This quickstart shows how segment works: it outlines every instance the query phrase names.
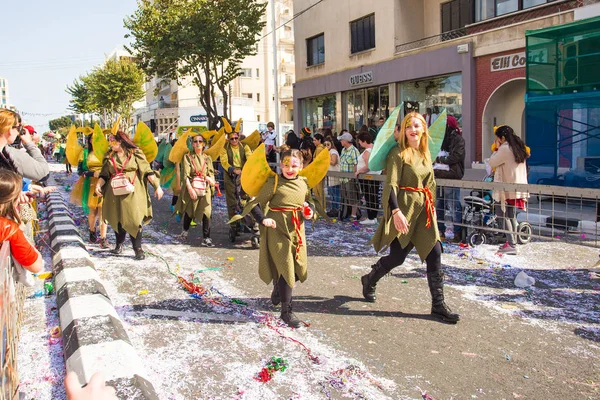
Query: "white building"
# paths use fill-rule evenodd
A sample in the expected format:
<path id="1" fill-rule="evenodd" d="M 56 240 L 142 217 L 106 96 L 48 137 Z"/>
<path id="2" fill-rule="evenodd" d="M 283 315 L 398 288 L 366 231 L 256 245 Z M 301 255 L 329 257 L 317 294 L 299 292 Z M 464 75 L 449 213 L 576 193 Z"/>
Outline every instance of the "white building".
<path id="1" fill-rule="evenodd" d="M 9 99 L 8 84 L 7 80 L 3 78 L 0 78 L 0 108 L 8 108 L 10 103 L 9 104 Z"/>
<path id="2" fill-rule="evenodd" d="M 251 131 L 270 121 L 275 121 L 275 103 L 273 59 L 273 38 L 271 24 L 271 4 L 267 5 L 264 18 L 267 23 L 261 34 L 264 38 L 257 43 L 257 54 L 244 59 L 241 65 L 242 74 L 230 83 L 231 105 L 227 116 L 234 120 L 243 118 L 245 131 Z M 205 125 L 203 118 L 206 114 L 199 101 L 199 91 L 190 78 L 184 79 L 181 85 L 169 79 L 155 77 L 145 85 L 146 97 L 144 106 L 136 110 L 134 121 L 144 121 L 157 135 L 170 131 L 178 126 Z M 293 23 L 285 24 L 293 18 L 292 0 L 275 0 L 276 27 L 282 26 L 276 31 L 279 110 L 280 131 L 287 129 L 293 122 L 293 95 L 292 90 L 295 77 L 294 40 Z M 223 98 L 217 98 L 218 104 L 222 104 Z"/>

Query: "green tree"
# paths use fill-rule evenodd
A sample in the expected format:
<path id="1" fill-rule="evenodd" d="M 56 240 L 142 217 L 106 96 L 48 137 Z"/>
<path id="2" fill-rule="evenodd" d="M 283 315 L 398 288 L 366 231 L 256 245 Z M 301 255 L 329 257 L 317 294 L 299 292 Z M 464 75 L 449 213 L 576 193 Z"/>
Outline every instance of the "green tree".
<path id="1" fill-rule="evenodd" d="M 73 124 L 73 120 L 68 116 L 61 116 L 61 117 L 51 120 L 48 122 L 49 126 L 50 131 L 57 131 L 61 128 L 69 127 Z"/>
<path id="2" fill-rule="evenodd" d="M 262 18 L 267 4 L 252 0 L 139 0 L 136 12 L 125 19 L 125 26 L 131 33 L 125 37 L 133 37 L 132 54 L 136 55 L 138 63 L 147 75 L 175 79 L 180 85 L 187 76 L 192 78 L 200 93 L 200 102 L 207 113 L 209 126 L 216 129 L 220 115 L 227 115 L 228 94 L 227 86 L 240 72 L 240 64 L 245 57 L 256 54 L 256 43 L 266 23 Z M 221 93 L 223 104 L 222 110 L 218 110 L 215 95 L 218 89 Z"/>
<path id="3" fill-rule="evenodd" d="M 98 111 L 97 105 L 93 103 L 87 81 L 89 76 L 81 76 L 74 81 L 72 86 L 67 86 L 66 91 L 71 97 L 69 109 L 70 109 L 77 113 L 82 114 L 93 113 Z"/>
<path id="4" fill-rule="evenodd" d="M 95 68 L 89 75 L 83 79 L 89 91 L 91 104 L 95 104 L 99 110 L 105 111 L 112 115 L 119 114 L 125 131 L 127 129 L 133 112 L 133 103 L 141 99 L 145 94 L 143 87 L 145 80 L 144 72 L 133 62 L 128 60 L 108 60 L 103 66 Z"/>

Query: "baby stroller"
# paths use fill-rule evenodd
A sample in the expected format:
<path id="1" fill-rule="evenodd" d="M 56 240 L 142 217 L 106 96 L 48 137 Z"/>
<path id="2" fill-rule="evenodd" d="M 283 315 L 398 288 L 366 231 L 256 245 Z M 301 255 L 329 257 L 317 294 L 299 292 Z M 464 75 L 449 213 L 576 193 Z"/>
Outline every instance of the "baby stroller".
<path id="1" fill-rule="evenodd" d="M 505 234 L 499 231 L 502 227 L 502 223 L 495 213 L 495 204 L 490 191 L 473 190 L 470 195 L 464 197 L 465 205 L 463 211 L 463 223 L 466 227 L 465 241 L 472 246 L 477 246 L 483 244 L 495 244 L 506 241 Z M 518 224 L 517 229 L 517 242 L 520 244 L 526 244 L 531 240 L 532 234 L 532 227 L 530 223 L 525 221 Z M 493 176 L 488 176 L 483 180 L 489 182 L 493 181 Z"/>
<path id="2" fill-rule="evenodd" d="M 251 233 L 251 243 L 253 248 L 259 248 L 260 238 L 258 225 L 249 214 L 239 221 L 230 225 L 229 234 L 228 234 L 230 242 L 234 243 L 237 237 L 244 233 Z M 245 204 L 248 200 L 248 196 L 241 187 L 240 176 L 235 174 L 231 177 L 235 186 L 235 197 L 236 201 L 235 210 L 236 214 L 241 214 Z"/>

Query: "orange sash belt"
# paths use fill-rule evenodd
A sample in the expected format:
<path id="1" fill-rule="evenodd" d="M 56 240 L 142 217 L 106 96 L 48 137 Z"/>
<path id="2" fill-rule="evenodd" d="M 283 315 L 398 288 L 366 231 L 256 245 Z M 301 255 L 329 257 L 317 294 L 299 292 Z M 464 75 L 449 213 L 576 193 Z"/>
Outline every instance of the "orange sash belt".
<path id="1" fill-rule="evenodd" d="M 296 259 L 299 259 L 300 249 L 303 244 L 301 233 L 301 225 L 300 212 L 304 209 L 301 207 L 296 208 L 270 208 L 271 211 L 280 212 L 292 212 L 292 222 L 294 226 L 296 233 L 298 237 L 298 243 L 296 247 Z"/>
<path id="2" fill-rule="evenodd" d="M 432 194 L 428 187 L 421 188 L 407 187 L 399 187 L 399 189 L 416 192 L 420 192 L 424 193 L 425 197 L 425 206 L 427 217 L 426 228 L 429 228 L 431 226 L 432 216 L 434 216 L 436 212 Z"/>

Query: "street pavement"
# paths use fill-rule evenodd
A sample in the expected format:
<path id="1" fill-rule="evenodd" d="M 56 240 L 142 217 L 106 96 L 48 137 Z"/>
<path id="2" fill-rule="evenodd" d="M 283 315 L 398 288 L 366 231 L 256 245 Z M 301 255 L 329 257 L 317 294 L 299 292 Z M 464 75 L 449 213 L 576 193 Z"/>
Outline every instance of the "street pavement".
<path id="1" fill-rule="evenodd" d="M 228 243 L 224 199 L 216 197 L 213 221 L 214 248 L 199 247 L 201 227 L 193 228 L 187 241 L 176 238 L 182 229 L 169 210 L 170 196 L 160 201 L 153 200 L 155 219 L 144 230 L 143 246 L 148 253 L 146 260 L 135 262 L 130 244 L 120 257 L 92 243 L 88 247 L 100 276 L 160 398 L 169 399 L 331 399 L 348 398 L 389 399 L 539 399 L 600 399 L 600 280 L 587 269 L 598 261 L 598 249 L 559 241 L 536 241 L 521 247 L 519 256 L 497 256 L 493 246 L 465 249 L 445 243 L 442 259 L 447 277 L 446 302 L 463 317 L 457 325 L 442 323 L 429 317 L 430 299 L 423 265 L 413 252 L 404 264 L 379 283 L 377 304 L 362 301 L 360 278 L 378 258 L 367 242 L 375 229 L 349 223 L 317 221 L 313 229 L 308 225 L 309 279 L 294 289 L 294 310 L 309 326 L 294 331 L 278 323 L 278 308 L 269 304 L 270 288 L 257 278 L 258 250 L 252 249 L 248 234 L 234 244 Z M 39 366 L 35 376 L 28 377 L 25 389 L 30 398 L 61 398 L 58 378 L 64 369 L 55 357 Z M 47 322 L 52 298 L 28 300 L 24 337 L 37 341 L 55 321 Z M 288 368 L 272 373 L 272 380 L 263 383 L 256 378 L 272 357 L 285 359 Z M 21 347 L 20 361 L 26 370 L 41 350 L 32 344 Z M 514 278 L 521 270 L 537 280 L 533 288 L 516 288 Z M 55 177 L 66 197 L 75 177 L 60 172 Z M 176 276 L 195 282 L 204 295 L 191 297 Z M 87 224 L 81 209 L 72 207 L 83 238 L 87 239 Z M 39 381 L 50 373 L 52 385 Z"/>

